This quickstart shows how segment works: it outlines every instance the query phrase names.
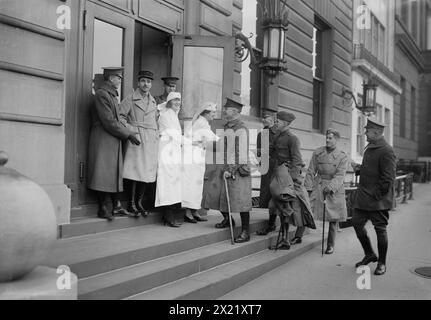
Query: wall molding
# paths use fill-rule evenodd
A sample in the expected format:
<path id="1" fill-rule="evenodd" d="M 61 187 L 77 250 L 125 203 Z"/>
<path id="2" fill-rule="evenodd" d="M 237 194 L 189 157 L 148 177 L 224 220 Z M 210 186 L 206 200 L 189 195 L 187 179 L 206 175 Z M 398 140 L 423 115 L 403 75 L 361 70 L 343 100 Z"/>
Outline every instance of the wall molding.
<path id="1" fill-rule="evenodd" d="M 44 117 L 25 115 L 15 114 L 0 112 L 0 120 L 4 120 L 14 122 L 20 122 L 38 124 L 57 126 L 62 126 L 63 124 L 63 120 L 59 118 L 54 118 Z"/>
<path id="2" fill-rule="evenodd" d="M 64 77 L 63 74 L 33 68 L 26 66 L 19 65 L 2 61 L 0 61 L 0 70 L 4 70 L 22 74 L 24 74 L 38 77 L 51 80 L 60 81 L 60 82 L 64 81 Z"/>
<path id="3" fill-rule="evenodd" d="M 210 0 L 201 0 L 201 3 L 203 3 L 219 12 L 228 17 L 232 15 L 232 11 L 229 10 L 221 6 Z"/>
<path id="4" fill-rule="evenodd" d="M 10 17 L 6 15 L 0 14 L 0 23 L 32 32 L 51 38 L 62 41 L 65 41 L 65 36 L 63 32 L 57 31 L 36 25 L 32 23 L 21 20 L 16 18 Z"/>

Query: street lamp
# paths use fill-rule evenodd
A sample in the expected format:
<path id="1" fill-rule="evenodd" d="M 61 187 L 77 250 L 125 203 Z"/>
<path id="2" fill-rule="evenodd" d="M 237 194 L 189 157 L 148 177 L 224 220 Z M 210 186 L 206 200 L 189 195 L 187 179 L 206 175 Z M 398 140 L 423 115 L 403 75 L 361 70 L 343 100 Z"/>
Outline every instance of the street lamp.
<path id="1" fill-rule="evenodd" d="M 352 91 L 343 87 L 342 94 L 343 99 L 348 100 L 353 100 L 355 103 L 355 107 L 360 111 L 367 117 L 371 115 L 376 113 L 377 109 L 376 96 L 378 85 L 372 77 L 367 82 L 363 81 L 363 90 L 362 103 L 358 104 L 356 99 Z"/>
<path id="2" fill-rule="evenodd" d="M 251 65 L 258 66 L 268 77 L 273 85 L 273 80 L 279 73 L 287 71 L 285 56 L 285 46 L 286 32 L 288 28 L 288 21 L 287 6 L 284 0 L 258 0 L 258 4 L 262 15 L 262 24 L 261 24 L 263 40 L 263 47 L 261 51 L 252 47 L 246 36 L 239 32 L 236 35 L 237 40 L 239 40 L 236 50 L 237 56 L 241 63 L 250 55 L 251 57 Z"/>

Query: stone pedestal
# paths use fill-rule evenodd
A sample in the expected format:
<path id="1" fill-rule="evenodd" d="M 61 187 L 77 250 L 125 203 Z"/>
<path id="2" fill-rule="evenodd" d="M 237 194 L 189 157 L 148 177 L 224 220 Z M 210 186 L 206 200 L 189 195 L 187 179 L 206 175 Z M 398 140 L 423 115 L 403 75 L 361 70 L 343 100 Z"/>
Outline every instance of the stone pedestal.
<path id="1" fill-rule="evenodd" d="M 46 267 L 41 266 L 36 268 L 30 273 L 18 280 L 12 282 L 0 283 L 0 300 L 77 300 L 78 290 L 77 285 L 78 281 L 77 277 L 73 273 L 65 274 L 57 274 L 56 270 Z M 70 289 L 60 289 L 56 286 L 60 283 L 60 287 L 68 284 L 68 280 L 62 281 L 70 274 Z"/>

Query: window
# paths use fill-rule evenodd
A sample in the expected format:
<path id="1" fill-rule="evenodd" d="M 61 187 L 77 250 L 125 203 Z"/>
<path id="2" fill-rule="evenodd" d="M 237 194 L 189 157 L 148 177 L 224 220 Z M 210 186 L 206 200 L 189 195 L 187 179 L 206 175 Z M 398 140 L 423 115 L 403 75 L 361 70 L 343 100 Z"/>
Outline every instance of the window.
<path id="1" fill-rule="evenodd" d="M 408 14 L 409 0 L 401 0 L 401 19 L 405 26 L 408 26 Z"/>
<path id="2" fill-rule="evenodd" d="M 431 50 L 431 7 L 427 2 L 426 7 L 426 44 L 426 48 L 427 50 Z"/>
<path id="3" fill-rule="evenodd" d="M 382 122 L 383 118 L 383 106 L 379 104 L 377 104 L 376 117 L 379 122 Z"/>
<path id="4" fill-rule="evenodd" d="M 313 77 L 313 111 L 312 118 L 313 116 L 312 126 L 314 130 L 322 132 L 324 124 L 324 111 L 325 107 L 324 96 L 324 78 L 325 76 L 323 67 L 325 61 L 330 54 L 324 48 L 324 44 L 325 38 L 328 34 L 329 28 L 321 21 L 316 16 L 315 21 L 315 25 L 313 35 L 313 65 L 312 69 Z"/>
<path id="5" fill-rule="evenodd" d="M 365 125 L 365 120 L 363 115 L 359 113 L 357 120 L 357 124 L 356 141 L 356 151 L 357 155 L 362 156 L 364 152 L 364 148 L 365 140 L 363 129 Z"/>
<path id="6" fill-rule="evenodd" d="M 384 29 L 383 25 L 379 25 L 379 36 L 378 41 L 379 45 L 378 56 L 379 61 L 380 61 L 385 64 L 387 63 L 386 54 L 386 38 L 385 27 Z"/>
<path id="7" fill-rule="evenodd" d="M 197 47 L 185 46 L 184 51 L 183 88 L 183 102 L 184 114 L 186 118 L 191 118 L 194 114 L 196 106 L 200 106 L 204 101 L 212 101 L 217 103 L 219 107 L 223 105 L 223 101 L 222 97 L 223 91 L 223 64 L 224 52 L 223 48 Z"/>
<path id="8" fill-rule="evenodd" d="M 94 31 L 93 54 L 93 74 L 92 79 L 94 79 L 94 75 L 103 73 L 102 67 L 110 66 L 114 67 L 118 67 L 122 66 L 123 56 L 123 34 L 124 30 L 121 28 L 97 19 L 94 19 Z M 120 100 L 121 98 L 121 91 L 120 93 Z"/>
<path id="9" fill-rule="evenodd" d="M 405 136 L 406 138 L 406 82 L 405 78 L 401 77 L 401 85 L 402 91 L 400 99 L 400 136 L 404 138 Z"/>
<path id="10" fill-rule="evenodd" d="M 183 78 L 177 88 L 183 95 L 183 106 L 180 114 L 182 119 L 191 119 L 197 110 L 204 102 L 209 101 L 217 103 L 218 109 L 218 113 L 217 117 L 221 118 L 221 109 L 226 97 L 232 97 L 233 93 L 233 60 L 235 43 L 233 37 L 213 36 L 192 36 L 174 35 L 172 38 L 172 74 Z"/>
<path id="11" fill-rule="evenodd" d="M 410 139 L 414 141 L 416 140 L 416 90 L 413 86 L 411 89 L 411 130 Z"/>
<path id="12" fill-rule="evenodd" d="M 412 1 L 411 3 L 412 17 L 411 21 L 412 25 L 411 28 L 411 33 L 414 39 L 417 40 L 418 34 L 418 4 L 416 0 Z"/>
<path id="13" fill-rule="evenodd" d="M 377 17 L 370 13 L 371 28 L 367 30 L 367 29 L 360 30 L 360 34 L 359 38 L 360 43 L 376 58 L 383 63 L 386 64 L 387 61 L 386 56 L 386 30 L 384 26 L 380 22 Z"/>
<path id="14" fill-rule="evenodd" d="M 391 128 L 391 110 L 387 108 L 385 108 L 385 120 L 384 122 L 386 126 L 385 129 L 384 134 L 386 138 L 388 143 L 392 140 L 391 133 L 392 135 Z"/>

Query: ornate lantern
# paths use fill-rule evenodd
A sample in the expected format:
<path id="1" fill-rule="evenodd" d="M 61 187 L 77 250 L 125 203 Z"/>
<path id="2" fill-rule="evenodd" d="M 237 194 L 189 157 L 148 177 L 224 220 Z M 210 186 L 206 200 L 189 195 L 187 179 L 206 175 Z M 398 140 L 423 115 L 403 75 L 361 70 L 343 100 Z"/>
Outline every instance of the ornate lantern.
<path id="1" fill-rule="evenodd" d="M 243 61 L 248 57 L 244 58 L 245 54 L 245 48 L 251 56 L 251 61 L 252 65 L 256 65 L 265 72 L 271 82 L 276 77 L 279 72 L 287 72 L 285 56 L 285 46 L 286 32 L 288 28 L 287 7 L 285 1 L 279 0 L 258 0 L 258 4 L 262 15 L 262 27 L 263 45 L 262 52 L 252 48 L 247 38 L 241 33 L 237 33 L 236 37 L 241 43 L 236 50 L 238 58 Z M 260 56 L 257 59 L 256 55 Z"/>
<path id="2" fill-rule="evenodd" d="M 355 103 L 355 107 L 363 113 L 367 117 L 371 115 L 376 113 L 377 109 L 377 105 L 376 98 L 378 85 L 374 78 L 370 76 L 368 82 L 363 81 L 363 94 L 362 101 L 359 105 L 354 95 L 351 90 L 344 88 L 343 87 L 342 96 L 344 100 L 343 103 L 344 105 L 344 102 L 353 100 Z"/>
<path id="3" fill-rule="evenodd" d="M 370 78 L 367 84 L 364 80 L 363 85 L 363 97 L 362 106 L 357 106 L 357 107 L 362 113 L 367 114 L 371 114 L 376 112 L 377 108 L 376 99 L 377 87 L 378 87 L 377 83 Z"/>

